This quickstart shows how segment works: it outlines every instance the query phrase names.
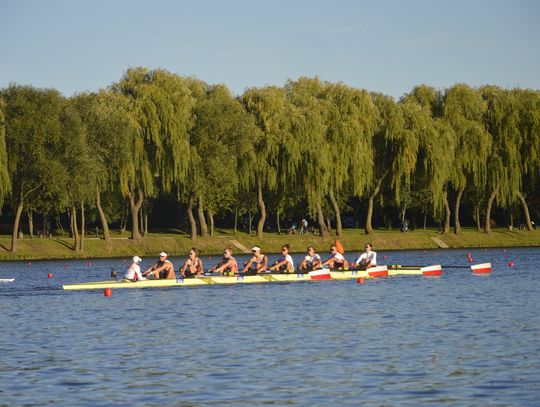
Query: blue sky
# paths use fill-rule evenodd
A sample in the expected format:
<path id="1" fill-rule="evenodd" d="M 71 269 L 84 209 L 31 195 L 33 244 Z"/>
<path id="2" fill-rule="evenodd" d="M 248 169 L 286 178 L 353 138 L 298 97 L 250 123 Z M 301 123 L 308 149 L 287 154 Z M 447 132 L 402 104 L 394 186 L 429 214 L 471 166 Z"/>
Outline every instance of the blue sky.
<path id="1" fill-rule="evenodd" d="M 421 83 L 443 88 L 461 82 L 476 86 L 490 83 L 502 86 L 540 88 L 540 1 L 459 0 L 455 1 L 368 1 L 268 0 L 264 1 L 208 0 L 195 1 L 55 0 L 0 0 L 0 88 L 12 82 L 59 89 L 66 97 L 81 91 L 93 91 L 119 80 L 126 69 L 133 66 L 159 67 L 183 75 L 193 75 L 209 83 L 224 83 L 237 95 L 247 87 L 284 84 L 287 79 L 296 79 L 301 76 L 318 76 L 324 80 L 346 84 L 399 97 Z"/>

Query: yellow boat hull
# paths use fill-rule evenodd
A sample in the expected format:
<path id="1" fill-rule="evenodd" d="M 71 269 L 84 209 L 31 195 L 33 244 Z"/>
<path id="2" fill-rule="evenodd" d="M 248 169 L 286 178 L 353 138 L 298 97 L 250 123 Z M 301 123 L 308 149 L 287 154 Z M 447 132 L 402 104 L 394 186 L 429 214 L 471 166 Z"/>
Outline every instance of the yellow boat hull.
<path id="1" fill-rule="evenodd" d="M 320 281 L 312 279 L 308 273 L 272 274 L 267 274 L 227 277 L 229 276 L 214 276 L 180 279 L 176 279 L 146 280 L 134 282 L 128 281 L 117 281 L 113 280 L 84 283 L 70 284 L 63 285 L 63 290 L 88 290 L 110 288 L 156 288 L 212 285 L 216 284 L 221 285 L 250 284 L 276 282 Z M 329 280 L 353 280 L 359 278 L 372 278 L 367 271 L 363 270 L 357 271 L 346 270 L 344 271 L 331 271 Z M 409 269 L 393 268 L 388 270 L 388 276 L 407 275 L 422 275 L 421 269 Z"/>

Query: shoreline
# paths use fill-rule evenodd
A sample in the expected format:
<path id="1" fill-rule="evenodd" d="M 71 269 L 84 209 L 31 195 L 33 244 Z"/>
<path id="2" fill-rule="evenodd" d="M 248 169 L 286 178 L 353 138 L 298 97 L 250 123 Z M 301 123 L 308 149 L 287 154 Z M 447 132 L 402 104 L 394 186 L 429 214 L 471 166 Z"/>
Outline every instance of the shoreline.
<path id="1" fill-rule="evenodd" d="M 200 237 L 193 243 L 187 235 L 179 233 L 152 233 L 137 242 L 131 240 L 126 236 L 116 234 L 109 247 L 102 238 L 85 238 L 85 250 L 79 254 L 73 251 L 73 239 L 66 237 L 40 238 L 24 238 L 17 241 L 17 253 L 9 252 L 10 236 L 0 236 L 0 261 L 48 260 L 105 258 L 123 258 L 135 255 L 151 257 L 164 250 L 171 256 L 185 256 L 192 246 L 198 247 L 202 256 L 213 256 L 220 255 L 224 247 L 230 245 L 236 254 L 247 253 L 252 246 L 260 246 L 264 253 L 279 253 L 281 246 L 287 243 L 291 245 L 291 253 L 303 253 L 308 245 L 313 245 L 318 252 L 325 251 L 337 238 L 341 241 L 347 253 L 359 252 L 366 242 L 372 242 L 375 251 L 416 250 L 434 250 L 504 248 L 540 247 L 540 230 L 527 231 L 515 230 L 511 231 L 502 228 L 493 230 L 491 234 L 487 235 L 474 229 L 465 229 L 461 235 L 449 234 L 443 235 L 436 229 L 419 229 L 405 233 L 395 230 L 378 230 L 372 235 L 367 235 L 361 229 L 345 229 L 342 238 L 332 235 L 325 237 L 314 235 L 289 235 L 266 232 L 262 241 L 243 232 L 233 235 L 231 230 L 219 230 L 215 236 Z"/>

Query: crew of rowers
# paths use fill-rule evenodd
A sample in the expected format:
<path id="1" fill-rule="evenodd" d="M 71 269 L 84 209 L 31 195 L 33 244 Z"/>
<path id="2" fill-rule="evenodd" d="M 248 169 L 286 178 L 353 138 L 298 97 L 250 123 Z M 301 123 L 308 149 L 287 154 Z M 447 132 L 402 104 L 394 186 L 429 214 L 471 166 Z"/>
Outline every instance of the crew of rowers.
<path id="1" fill-rule="evenodd" d="M 366 243 L 364 252 L 360 254 L 357 260 L 350 265 L 336 244 L 330 245 L 330 257 L 323 262 L 320 255 L 316 253 L 313 246 L 308 246 L 306 255 L 299 265 L 298 270 L 304 272 L 325 268 L 336 269 L 366 269 L 377 265 L 377 254 L 372 249 L 371 243 Z M 269 267 L 267 255 L 262 254 L 260 247 L 255 246 L 251 249 L 252 257 L 245 263 L 240 273 L 254 274 L 265 273 L 269 270 L 275 272 L 295 272 L 294 261 L 289 253 L 290 245 L 286 244 L 281 247 L 281 256 Z M 138 256 L 134 256 L 131 264 L 127 270 L 124 278 L 129 280 L 162 279 L 175 279 L 176 276 L 173 263 L 167 259 L 167 253 L 161 251 L 158 261 L 145 271 L 141 273 L 139 263 L 143 260 Z M 223 256 L 219 262 L 207 271 L 207 272 L 227 276 L 239 275 L 239 268 L 231 247 L 227 246 L 224 250 Z M 188 257 L 179 271 L 183 278 L 189 277 L 204 276 L 203 263 L 196 248 L 192 247 L 188 253 Z"/>

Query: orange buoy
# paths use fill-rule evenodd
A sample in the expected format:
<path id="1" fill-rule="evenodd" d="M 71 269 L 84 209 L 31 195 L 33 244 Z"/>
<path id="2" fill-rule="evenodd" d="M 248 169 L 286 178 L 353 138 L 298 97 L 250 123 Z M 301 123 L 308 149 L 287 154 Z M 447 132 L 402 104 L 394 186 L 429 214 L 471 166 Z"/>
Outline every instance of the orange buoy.
<path id="1" fill-rule="evenodd" d="M 48 273 L 47 276 L 47 278 L 52 278 L 53 276 L 53 274 L 52 273 Z"/>
<path id="2" fill-rule="evenodd" d="M 508 263 L 509 267 L 514 267 L 515 263 L 512 261 L 511 261 Z"/>
<path id="3" fill-rule="evenodd" d="M 338 252 L 342 254 L 346 253 L 345 252 L 344 248 L 340 241 L 338 240 L 336 240 L 334 244 L 335 245 Z"/>
<path id="4" fill-rule="evenodd" d="M 364 282 L 364 278 L 360 277 L 357 279 L 357 283 L 359 284 L 363 284 Z"/>
<path id="5" fill-rule="evenodd" d="M 105 288 L 104 291 L 104 296 L 106 297 L 110 297 L 112 296 L 112 292 L 111 288 Z"/>

